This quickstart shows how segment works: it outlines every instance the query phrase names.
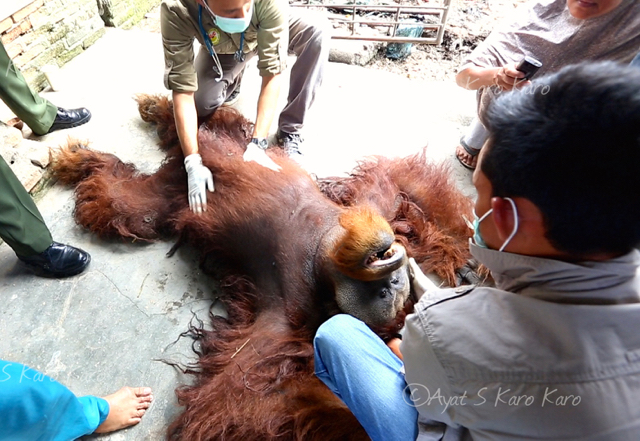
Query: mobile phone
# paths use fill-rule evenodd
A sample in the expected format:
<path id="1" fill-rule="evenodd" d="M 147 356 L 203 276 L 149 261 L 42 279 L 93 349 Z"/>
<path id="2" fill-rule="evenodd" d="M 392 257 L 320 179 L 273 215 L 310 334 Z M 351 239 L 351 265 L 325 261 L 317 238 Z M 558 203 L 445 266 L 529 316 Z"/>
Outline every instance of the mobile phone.
<path id="1" fill-rule="evenodd" d="M 518 64 L 516 67 L 517 70 L 525 74 L 523 80 L 530 80 L 535 74 L 540 67 L 542 67 L 542 62 L 541 62 L 534 58 L 529 56 L 525 56 Z"/>

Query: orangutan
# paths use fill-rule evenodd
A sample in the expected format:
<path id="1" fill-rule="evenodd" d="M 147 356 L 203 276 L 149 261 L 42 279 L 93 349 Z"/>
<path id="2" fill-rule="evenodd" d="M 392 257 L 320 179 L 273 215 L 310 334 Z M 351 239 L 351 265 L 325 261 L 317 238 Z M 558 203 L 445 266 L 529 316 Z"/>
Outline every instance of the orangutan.
<path id="1" fill-rule="evenodd" d="M 398 330 L 410 301 L 409 255 L 414 256 L 426 272 L 434 272 L 448 284 L 456 284 L 457 271 L 465 266 L 470 257 L 467 248 L 468 229 L 461 215 L 470 213 L 472 203 L 455 189 L 444 167 L 427 163 L 423 153 L 403 159 L 374 158 L 361 164 L 350 177 L 315 180 L 291 160 L 273 148 L 269 153 L 282 170 L 275 171 L 241 158 L 252 129 L 250 122 L 232 108 L 219 108 L 199 129 L 199 149 L 204 163 L 213 173 L 216 191 L 208 194 L 207 209 L 202 215 L 190 211 L 187 198 L 187 178 L 169 99 L 144 95 L 137 98 L 143 120 L 157 124 L 162 146 L 167 150 L 167 157 L 156 173 L 144 174 L 112 155 L 93 151 L 73 140 L 56 155 L 52 170 L 62 182 L 75 185 L 75 221 L 102 237 L 149 241 L 174 238 L 193 245 L 201 255 L 203 268 L 220 277 L 227 317 L 211 316 L 211 327 L 190 329 L 197 341 L 198 364 L 186 370 L 195 375 L 195 382 L 176 391 L 184 411 L 169 428 L 170 440 L 296 440 L 369 439 L 347 407 L 313 375 L 313 335 L 321 323 L 339 311 L 354 315 L 387 337 Z"/>

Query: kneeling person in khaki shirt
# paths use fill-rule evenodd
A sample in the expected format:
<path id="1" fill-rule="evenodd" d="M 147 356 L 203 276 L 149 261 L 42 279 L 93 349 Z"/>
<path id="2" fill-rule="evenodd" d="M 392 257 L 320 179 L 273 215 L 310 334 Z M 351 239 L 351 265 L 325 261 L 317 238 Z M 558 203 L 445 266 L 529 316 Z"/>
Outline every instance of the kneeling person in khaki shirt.
<path id="1" fill-rule="evenodd" d="M 277 135 L 278 142 L 289 156 L 298 162 L 302 159 L 300 130 L 303 126 L 306 113 L 312 105 L 316 91 L 322 82 L 325 66 L 328 61 L 329 37 L 325 31 L 328 22 L 322 16 L 291 14 L 287 0 L 164 0 L 161 6 L 161 28 L 165 58 L 165 86 L 173 92 L 175 119 L 189 177 L 189 199 L 191 210 L 199 212 L 206 208 L 206 188 L 213 192 L 213 177 L 200 158 L 197 139 L 198 119 L 209 116 L 220 106 L 233 104 L 239 93 L 242 77 L 246 64 L 253 56 L 258 55 L 258 67 L 262 80 L 253 135 L 247 151 L 257 157 L 268 147 L 267 138 L 275 112 L 288 53 L 298 56 L 292 70 L 287 104 L 280 114 Z M 257 161 L 270 168 L 277 169 L 277 165 L 264 156 Z M 198 39 L 202 46 L 194 58 L 193 38 Z"/>

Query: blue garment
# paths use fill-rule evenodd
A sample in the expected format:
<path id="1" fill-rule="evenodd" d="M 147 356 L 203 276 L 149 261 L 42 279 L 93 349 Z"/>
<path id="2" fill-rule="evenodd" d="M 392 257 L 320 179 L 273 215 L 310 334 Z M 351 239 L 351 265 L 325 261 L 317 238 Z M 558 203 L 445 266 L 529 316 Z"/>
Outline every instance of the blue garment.
<path id="1" fill-rule="evenodd" d="M 315 373 L 351 410 L 373 441 L 407 441 L 416 439 L 418 432 L 418 413 L 412 403 L 404 376 L 403 363 L 367 325 L 350 315 L 341 314 L 335 316 L 320 326 L 314 339 L 315 355 Z"/>
<path id="2" fill-rule="evenodd" d="M 66 387 L 42 373 L 21 364 L 0 360 L 0 441 L 69 441 L 91 433 L 105 420 L 109 412 L 109 406 L 106 400 L 92 396 L 77 397 Z"/>
<path id="3" fill-rule="evenodd" d="M 638 53 L 635 58 L 634 58 L 630 64 L 631 65 L 640 68 L 640 53 Z"/>

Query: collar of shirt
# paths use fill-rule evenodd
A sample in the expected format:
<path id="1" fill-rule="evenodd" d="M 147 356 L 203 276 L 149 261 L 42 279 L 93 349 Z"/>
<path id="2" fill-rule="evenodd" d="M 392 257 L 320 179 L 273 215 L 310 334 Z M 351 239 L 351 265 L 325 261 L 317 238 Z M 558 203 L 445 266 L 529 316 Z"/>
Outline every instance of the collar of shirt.
<path id="1" fill-rule="evenodd" d="M 574 303 L 630 303 L 640 302 L 640 253 L 637 249 L 625 255 L 604 261 L 569 262 L 497 251 L 479 247 L 471 242 L 470 249 L 473 256 L 490 269 L 497 287 L 502 290 L 551 301 Z"/>

